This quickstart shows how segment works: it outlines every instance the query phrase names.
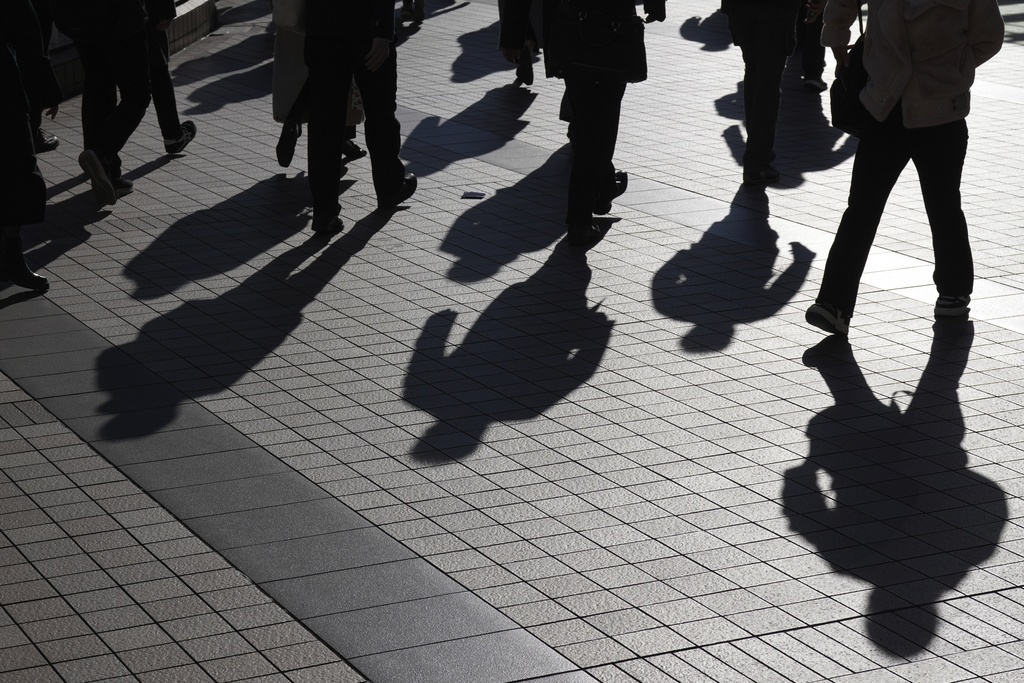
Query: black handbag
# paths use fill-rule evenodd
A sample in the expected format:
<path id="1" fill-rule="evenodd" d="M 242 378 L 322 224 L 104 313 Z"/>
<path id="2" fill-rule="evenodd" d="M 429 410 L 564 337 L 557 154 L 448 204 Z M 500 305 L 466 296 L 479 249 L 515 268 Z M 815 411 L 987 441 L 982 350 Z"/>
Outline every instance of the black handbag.
<path id="1" fill-rule="evenodd" d="M 862 103 L 859 96 L 868 81 L 868 75 L 863 64 L 863 52 L 864 48 L 863 35 L 855 42 L 849 53 L 849 63 L 840 70 L 830 89 L 831 125 L 855 137 L 860 137 L 873 123 L 874 119 Z"/>
<path id="2" fill-rule="evenodd" d="M 560 78 L 575 77 L 605 82 L 633 83 L 647 79 L 647 64 L 644 40 L 644 22 L 637 14 L 617 16 L 581 7 L 571 2 L 559 2 L 557 16 L 552 24 L 547 49 L 548 64 L 552 75 Z"/>

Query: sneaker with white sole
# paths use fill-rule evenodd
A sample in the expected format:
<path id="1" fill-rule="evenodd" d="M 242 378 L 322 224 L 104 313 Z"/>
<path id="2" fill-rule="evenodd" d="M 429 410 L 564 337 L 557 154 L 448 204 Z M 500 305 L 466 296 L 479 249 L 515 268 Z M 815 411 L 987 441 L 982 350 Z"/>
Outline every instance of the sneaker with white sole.
<path id="1" fill-rule="evenodd" d="M 167 154 L 180 154 L 190 142 L 195 138 L 197 131 L 196 124 L 191 121 L 186 121 L 181 124 L 182 136 L 175 140 L 164 139 L 165 149 Z"/>
<path id="2" fill-rule="evenodd" d="M 849 328 L 849 319 L 835 306 L 825 303 L 815 303 L 808 308 L 805 318 L 808 323 L 828 333 L 844 336 L 848 336 Z"/>
<path id="3" fill-rule="evenodd" d="M 936 301 L 934 312 L 935 317 L 957 317 L 965 315 L 970 311 L 969 305 L 971 300 L 970 296 L 940 296 Z"/>

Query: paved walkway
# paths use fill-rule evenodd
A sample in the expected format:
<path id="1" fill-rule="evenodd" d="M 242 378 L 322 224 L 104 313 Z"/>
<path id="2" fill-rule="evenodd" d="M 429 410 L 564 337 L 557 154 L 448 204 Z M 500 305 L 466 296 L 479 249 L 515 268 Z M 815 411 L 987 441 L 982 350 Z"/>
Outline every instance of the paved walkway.
<path id="1" fill-rule="evenodd" d="M 670 4 L 670 20 L 648 30 L 651 79 L 628 89 L 616 162 L 632 175 L 601 242 L 585 251 L 563 243 L 562 221 L 567 154 L 556 80 L 522 89 L 496 51 L 496 2 L 427 1 L 428 18 L 399 48 L 404 158 L 422 180 L 413 202 L 391 215 L 376 214 L 367 161 L 354 162 L 343 182 L 344 232 L 327 242 L 310 233 L 303 138 L 291 169 L 276 166 L 270 100 L 272 33 L 264 0 L 226 0 L 220 30 L 173 60 L 180 107 L 201 133 L 182 157 L 164 157 L 152 111 L 125 150 L 136 192 L 100 211 L 78 169 L 80 101 L 70 100 L 49 128 L 63 140 L 40 164 L 52 191 L 47 223 L 26 230 L 30 259 L 53 283 L 46 297 L 0 287 L 0 682 L 168 681 L 663 683 L 667 681 L 1015 681 L 1024 676 L 1024 535 L 1016 523 L 1024 482 L 1024 264 L 1020 121 L 1024 120 L 1024 3 L 1004 3 L 1008 43 L 979 74 L 963 190 L 979 274 L 970 321 L 936 326 L 931 318 L 930 241 L 913 169 L 908 169 L 889 202 L 847 345 L 827 340 L 803 322 L 848 188 L 853 143 L 827 126 L 822 99 L 801 89 L 796 71 L 787 76 L 779 138 L 780 185 L 759 193 L 739 187 L 741 61 L 712 0 Z"/>

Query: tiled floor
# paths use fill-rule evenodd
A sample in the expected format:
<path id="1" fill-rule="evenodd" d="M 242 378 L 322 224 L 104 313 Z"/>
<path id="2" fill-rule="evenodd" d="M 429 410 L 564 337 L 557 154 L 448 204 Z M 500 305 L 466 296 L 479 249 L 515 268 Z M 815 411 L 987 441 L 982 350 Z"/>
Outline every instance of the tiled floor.
<path id="1" fill-rule="evenodd" d="M 221 29 L 173 59 L 180 109 L 201 131 L 184 156 L 164 157 L 152 111 L 126 149 L 125 166 L 137 189 L 109 209 L 98 209 L 78 170 L 80 100 L 69 100 L 49 128 L 64 142 L 39 160 L 52 192 L 47 224 L 26 230 L 30 259 L 54 285 L 45 298 L 0 288 L 0 682 L 99 681 L 643 682 L 688 681 L 1015 681 L 1024 676 L 1024 572 L 1017 520 L 1022 490 L 1024 299 L 1021 232 L 1024 4 L 1003 3 L 1008 28 L 1005 49 L 979 72 L 963 188 L 979 274 L 970 322 L 933 323 L 928 227 L 912 167 L 896 187 L 870 261 L 848 345 L 825 339 L 802 321 L 846 198 L 854 144 L 828 127 L 821 98 L 802 90 L 796 70 L 786 78 L 778 147 L 783 183 L 762 193 L 739 187 L 741 61 L 713 0 L 669 5 L 670 21 L 648 27 L 651 78 L 628 89 L 616 159 L 632 175 L 602 242 L 584 251 L 563 242 L 564 180 L 569 161 L 557 80 L 520 88 L 496 50 L 496 2 L 427 1 L 428 17 L 399 47 L 403 157 L 421 180 L 415 199 L 394 214 L 376 214 L 367 161 L 354 162 L 343 180 L 344 232 L 328 241 L 310 233 L 303 138 L 291 169 L 276 166 L 270 99 L 272 33 L 265 1 L 224 0 Z"/>

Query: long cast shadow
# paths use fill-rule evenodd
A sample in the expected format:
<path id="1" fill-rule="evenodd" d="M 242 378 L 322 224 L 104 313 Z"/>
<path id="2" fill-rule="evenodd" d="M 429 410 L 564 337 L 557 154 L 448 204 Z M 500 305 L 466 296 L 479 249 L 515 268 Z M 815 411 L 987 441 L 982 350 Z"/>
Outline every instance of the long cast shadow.
<path id="1" fill-rule="evenodd" d="M 111 395 L 101 407 L 102 412 L 113 417 L 100 428 L 103 439 L 133 437 L 151 434 L 172 422 L 186 396 L 174 393 L 172 399 L 140 411 L 138 391 L 123 385 L 121 370 L 125 356 L 139 360 L 151 359 L 180 365 L 182 360 L 189 366 L 180 370 L 181 377 L 198 379 L 190 387 L 190 398 L 213 394 L 233 385 L 283 344 L 303 321 L 303 309 L 312 303 L 343 267 L 390 219 L 390 214 L 373 213 L 357 223 L 350 231 L 317 253 L 325 243 L 322 238 L 314 236 L 306 243 L 278 255 L 266 266 L 235 287 L 212 299 L 187 302 L 144 325 L 135 340 L 104 350 L 97 363 L 99 389 Z M 313 262 L 302 266 L 313 255 Z"/>
<path id="2" fill-rule="evenodd" d="M 435 173 L 458 161 L 479 157 L 504 147 L 529 125 L 529 121 L 522 118 L 538 95 L 534 92 L 513 86 L 502 86 L 487 91 L 481 99 L 450 119 L 443 121 L 437 116 L 429 116 L 421 120 L 406 138 L 402 157 L 408 159 L 407 170 L 421 177 Z M 435 145 L 435 154 L 428 160 L 423 158 L 424 153 L 409 150 L 419 143 Z"/>
<path id="3" fill-rule="evenodd" d="M 510 187 L 501 188 L 492 196 L 468 209 L 453 224 L 441 245 L 441 251 L 456 257 L 447 274 L 449 278 L 462 282 L 476 282 L 495 275 L 501 268 L 511 263 L 523 254 L 542 250 L 552 245 L 566 233 L 562 219 L 570 160 L 567 154 L 556 152 L 538 168 Z"/>
<path id="4" fill-rule="evenodd" d="M 585 292 L 592 276 L 584 254 L 561 242 L 546 261 L 529 279 L 505 290 L 483 311 L 456 350 L 447 353 L 457 314 L 450 310 L 434 314 L 425 325 L 417 341 L 404 384 L 403 399 L 436 419 L 412 450 L 415 458 L 426 460 L 467 457 L 481 444 L 489 426 L 498 422 L 529 420 L 549 410 L 594 375 L 609 344 L 613 323 L 597 306 L 590 306 Z"/>
<path id="5" fill-rule="evenodd" d="M 818 369 L 835 399 L 835 405 L 820 412 L 809 423 L 810 454 L 804 463 L 786 472 L 782 498 L 791 529 L 801 534 L 835 571 L 861 579 L 872 586 L 866 611 L 868 635 L 877 645 L 899 656 L 910 657 L 924 651 L 936 634 L 940 598 L 956 589 L 965 576 L 994 553 L 1008 517 L 1006 494 L 995 482 L 968 467 L 968 456 L 963 446 L 965 427 L 957 390 L 968 360 L 974 333 L 970 322 L 936 323 L 928 363 L 906 409 L 880 401 L 872 392 L 846 340 L 831 336 L 805 353 L 804 364 Z"/>
<path id="6" fill-rule="evenodd" d="M 799 243 L 790 244 L 794 261 L 776 278 L 775 265 L 780 253 L 777 243 L 778 235 L 770 226 L 767 195 L 761 190 L 754 190 L 741 186 L 731 204 L 729 214 L 709 228 L 698 242 L 680 251 L 655 274 L 652 283 L 652 297 L 655 308 L 661 314 L 694 325 L 681 340 L 682 348 L 694 352 L 723 351 L 731 343 L 737 326 L 751 324 L 774 316 L 787 305 L 802 287 L 815 254 Z"/>
<path id="7" fill-rule="evenodd" d="M 501 71 L 511 71 L 515 68 L 505 60 L 498 48 L 500 29 L 500 22 L 496 21 L 489 26 L 463 34 L 457 40 L 463 50 L 454 61 L 451 68 L 451 81 L 457 83 L 467 83 Z"/>
<path id="8" fill-rule="evenodd" d="M 250 187 L 210 208 L 194 212 L 173 223 L 126 264 L 123 274 L 135 284 L 134 298 L 146 300 L 172 293 L 199 280 L 222 274 L 259 256 L 305 228 L 309 220 L 305 212 L 307 200 L 304 176 L 289 178 L 281 174 L 258 181 Z"/>

